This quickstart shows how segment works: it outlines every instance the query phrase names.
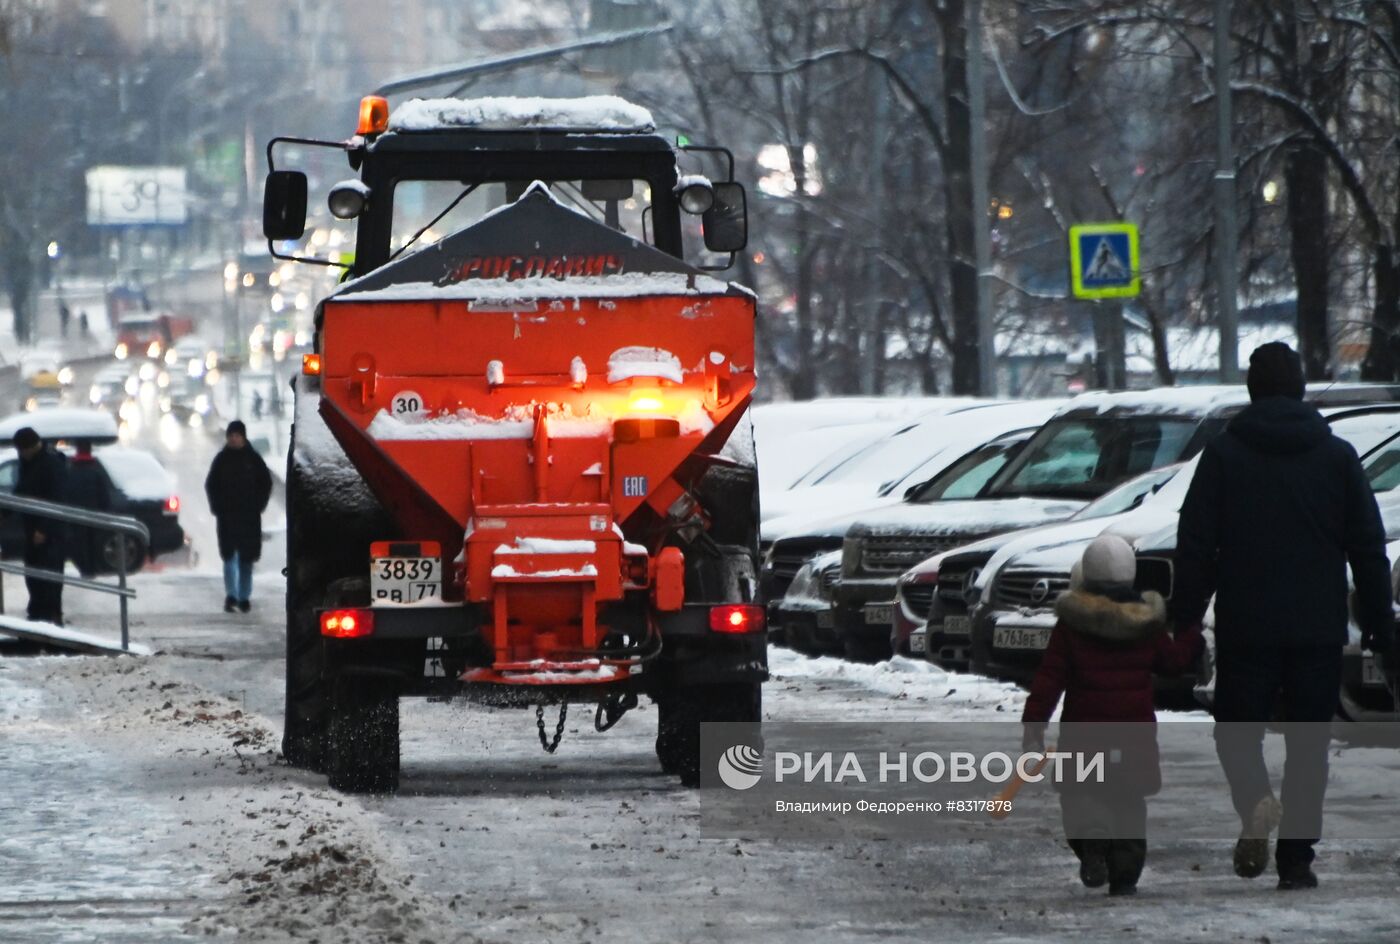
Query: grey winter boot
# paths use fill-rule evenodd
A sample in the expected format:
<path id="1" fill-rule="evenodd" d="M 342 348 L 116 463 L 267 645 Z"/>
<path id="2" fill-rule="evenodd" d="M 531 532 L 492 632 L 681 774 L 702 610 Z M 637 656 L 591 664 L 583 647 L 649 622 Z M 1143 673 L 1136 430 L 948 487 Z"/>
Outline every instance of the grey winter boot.
<path id="1" fill-rule="evenodd" d="M 1276 798 L 1270 795 L 1259 800 L 1243 827 L 1234 849 L 1233 858 L 1234 870 L 1239 877 L 1256 878 L 1263 873 L 1268 864 L 1270 835 L 1278 827 L 1281 817 L 1281 806 Z"/>

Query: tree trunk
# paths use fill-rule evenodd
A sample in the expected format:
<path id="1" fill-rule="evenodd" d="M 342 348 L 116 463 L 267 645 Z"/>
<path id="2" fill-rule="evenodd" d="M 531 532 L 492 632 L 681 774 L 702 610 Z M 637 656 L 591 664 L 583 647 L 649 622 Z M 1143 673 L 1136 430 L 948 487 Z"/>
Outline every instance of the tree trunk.
<path id="1" fill-rule="evenodd" d="M 924 396 L 938 396 L 941 392 L 937 372 L 934 361 L 932 348 L 924 356 L 918 359 L 920 391 Z"/>
<path id="2" fill-rule="evenodd" d="M 1373 275 L 1375 285 L 1374 304 L 1369 347 L 1361 369 L 1362 380 L 1386 382 L 1397 379 L 1397 339 L 1400 335 L 1400 274 L 1396 271 L 1392 246 L 1381 244 L 1374 248 Z"/>
<path id="3" fill-rule="evenodd" d="M 947 141 L 944 180 L 952 333 L 950 356 L 952 361 L 952 392 L 956 395 L 976 395 L 980 392 L 978 350 L 978 276 L 975 260 L 974 214 L 987 209 L 972 206 L 972 166 L 971 137 L 974 132 L 968 101 L 966 30 L 966 9 L 963 0 L 947 0 L 939 17 L 943 42 L 943 86 Z"/>
<path id="4" fill-rule="evenodd" d="M 1163 318 L 1154 303 L 1144 298 L 1141 303 L 1147 315 L 1153 350 L 1154 368 L 1158 383 L 1165 386 L 1174 386 L 1177 381 L 1170 362 L 1169 344 Z"/>
<path id="5" fill-rule="evenodd" d="M 1310 381 L 1330 379 L 1332 375 L 1328 308 L 1329 254 L 1327 196 L 1327 163 L 1325 155 L 1311 145 L 1304 144 L 1290 151 L 1285 162 L 1285 174 L 1291 259 L 1296 290 L 1296 316 L 1300 353 L 1306 378 Z"/>
<path id="6" fill-rule="evenodd" d="M 812 244 L 810 220 L 803 199 L 807 186 L 804 146 L 800 142 L 787 148 L 797 192 L 796 215 L 797 265 L 796 269 L 795 294 L 797 328 L 796 335 L 796 370 L 791 388 L 792 397 L 796 400 L 810 400 L 818 395 L 817 372 L 812 301 L 813 271 L 815 248 Z"/>

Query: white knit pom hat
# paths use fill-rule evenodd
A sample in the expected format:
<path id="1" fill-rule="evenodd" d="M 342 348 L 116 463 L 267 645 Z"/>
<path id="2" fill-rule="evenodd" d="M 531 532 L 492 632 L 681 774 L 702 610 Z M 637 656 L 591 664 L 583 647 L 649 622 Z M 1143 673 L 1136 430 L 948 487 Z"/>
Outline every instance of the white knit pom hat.
<path id="1" fill-rule="evenodd" d="M 1094 586 L 1110 585 L 1131 587 L 1136 577 L 1136 559 L 1132 546 L 1119 535 L 1105 534 L 1095 539 L 1086 549 L 1081 560 L 1081 573 L 1084 584 Z"/>

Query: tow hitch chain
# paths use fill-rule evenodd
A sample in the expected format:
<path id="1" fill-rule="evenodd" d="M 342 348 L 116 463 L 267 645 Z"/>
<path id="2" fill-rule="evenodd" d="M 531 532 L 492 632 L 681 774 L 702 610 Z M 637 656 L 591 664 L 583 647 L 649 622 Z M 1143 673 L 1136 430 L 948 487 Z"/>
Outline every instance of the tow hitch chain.
<path id="1" fill-rule="evenodd" d="M 638 699 L 636 693 L 629 692 L 622 694 L 616 694 L 609 696 L 606 700 L 599 702 L 594 721 L 596 730 L 600 732 L 607 731 L 617 723 L 625 713 L 638 706 Z"/>
<path id="2" fill-rule="evenodd" d="M 567 714 L 567 702 L 560 702 L 558 719 L 552 739 L 547 735 L 544 717 L 545 708 L 543 704 L 537 705 L 536 712 L 536 718 L 538 734 L 541 744 L 546 753 L 552 754 L 557 750 L 564 732 Z"/>

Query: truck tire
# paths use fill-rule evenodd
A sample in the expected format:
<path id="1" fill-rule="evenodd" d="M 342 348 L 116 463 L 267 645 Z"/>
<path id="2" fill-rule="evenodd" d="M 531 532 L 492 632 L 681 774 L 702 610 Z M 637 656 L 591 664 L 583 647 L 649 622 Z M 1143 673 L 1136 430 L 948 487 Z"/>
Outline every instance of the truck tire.
<path id="1" fill-rule="evenodd" d="M 286 647 L 286 682 L 282 754 L 289 765 L 324 773 L 326 725 L 329 707 L 327 686 L 324 677 L 324 648 L 313 607 L 294 599 L 289 586 Z"/>
<path id="2" fill-rule="evenodd" d="M 324 647 L 314 609 L 324 603 L 329 583 L 315 565 L 313 554 L 313 523 L 307 520 L 306 477 L 289 455 L 286 479 L 287 563 L 284 727 L 282 746 L 283 757 L 292 766 L 324 773 L 329 694 L 326 683 Z"/>
<path id="3" fill-rule="evenodd" d="M 672 700 L 667 699 L 657 703 L 658 719 L 658 730 L 655 748 L 662 772 L 668 775 L 678 775 L 680 768 L 680 753 L 678 749 L 679 741 L 677 726 L 677 714 Z"/>
<path id="4" fill-rule="evenodd" d="M 353 579 L 360 578 L 366 603 L 368 592 L 364 569 L 368 546 L 374 535 L 392 535 L 385 513 L 361 482 L 344 480 L 348 457 L 305 456 L 305 462 L 298 461 L 304 450 L 297 433 L 298 423 L 293 426 L 285 479 L 286 537 L 286 679 L 282 754 L 290 765 L 325 773 L 331 695 L 324 650 L 315 611 L 318 607 L 357 602 L 337 594 L 354 593 Z M 341 477 L 332 483 L 319 481 L 314 470 L 329 462 Z M 303 422 L 322 422 L 312 412 Z"/>
<path id="5" fill-rule="evenodd" d="M 333 681 L 327 744 L 327 771 L 330 787 L 352 793 L 393 793 L 398 787 L 400 749 L 398 691 L 393 679 L 346 674 L 338 677 Z"/>
<path id="6" fill-rule="evenodd" d="M 761 718 L 761 685 L 757 683 L 677 685 L 658 696 L 658 725 L 656 752 L 663 772 L 680 776 L 682 784 L 688 787 L 699 787 L 701 766 L 700 745 L 700 725 L 706 722 L 758 722 Z M 751 602 L 756 595 L 757 583 L 754 552 L 744 545 L 722 545 L 709 548 L 693 547 L 688 549 L 686 560 L 686 598 L 698 602 Z"/>
<path id="7" fill-rule="evenodd" d="M 701 724 L 719 722 L 757 724 L 761 719 L 761 685 L 757 683 L 724 684 L 685 686 L 671 693 L 666 700 L 669 704 L 662 710 L 657 739 L 657 752 L 664 771 L 678 775 L 683 786 L 694 788 L 701 784 Z"/>

